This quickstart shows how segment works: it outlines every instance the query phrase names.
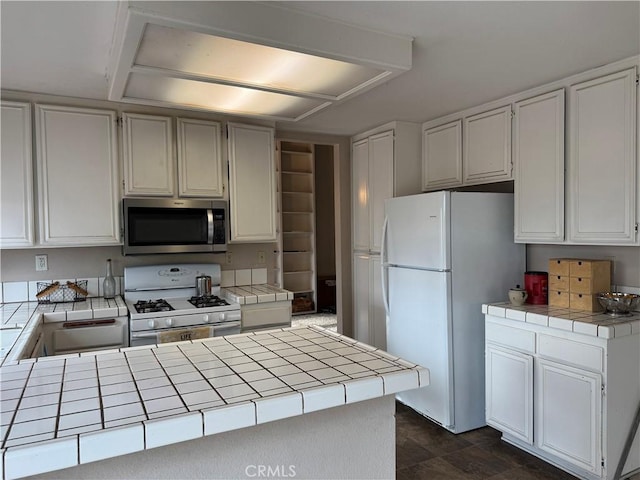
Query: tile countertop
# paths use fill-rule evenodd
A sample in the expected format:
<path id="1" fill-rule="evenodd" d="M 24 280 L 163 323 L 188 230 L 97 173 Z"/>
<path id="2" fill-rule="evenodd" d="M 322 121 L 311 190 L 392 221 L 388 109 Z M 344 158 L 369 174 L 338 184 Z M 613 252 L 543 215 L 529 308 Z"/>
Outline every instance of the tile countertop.
<path id="1" fill-rule="evenodd" d="M 43 304 L 36 302 L 26 302 L 6 303 L 0 305 L 0 337 L 1 341 L 0 356 L 0 364 L 5 364 L 21 358 L 24 347 L 28 344 L 31 336 L 37 334 L 40 323 L 59 322 L 79 320 L 99 319 L 126 316 L 128 312 L 126 305 L 119 295 L 112 299 L 105 299 L 101 297 L 92 297 L 80 302 L 74 302 Z"/>
<path id="2" fill-rule="evenodd" d="M 3 479 L 18 478 L 171 444 L 404 391 L 428 384 L 429 371 L 370 346 L 319 327 L 297 327 L 166 344 L 25 360 L 0 368 L 2 396 L 1 457 L 4 465 Z"/>
<path id="3" fill-rule="evenodd" d="M 607 339 L 629 335 L 640 335 L 640 312 L 634 312 L 629 316 L 623 316 L 615 317 L 601 312 L 597 313 L 553 307 L 546 305 L 531 305 L 515 306 L 507 302 L 482 304 L 482 313 L 548 327 Z"/>
<path id="4" fill-rule="evenodd" d="M 294 296 L 293 292 L 288 291 L 278 287 L 268 284 L 261 284 L 259 285 L 238 286 L 232 287 L 225 287 L 221 289 L 224 296 L 229 300 L 242 305 L 246 304 L 250 304 L 271 302 L 292 300 Z"/>

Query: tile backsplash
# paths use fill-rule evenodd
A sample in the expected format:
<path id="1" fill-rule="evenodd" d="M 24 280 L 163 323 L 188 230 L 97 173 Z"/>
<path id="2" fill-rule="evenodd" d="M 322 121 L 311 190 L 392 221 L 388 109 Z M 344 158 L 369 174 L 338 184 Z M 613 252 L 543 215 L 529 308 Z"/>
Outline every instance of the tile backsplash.
<path id="1" fill-rule="evenodd" d="M 57 281 L 63 286 L 69 281 L 73 282 L 82 281 L 87 281 L 88 297 L 98 297 L 102 296 L 102 288 L 104 277 L 96 277 L 90 278 L 84 277 L 82 278 L 72 278 L 24 281 L 18 281 L 4 282 L 0 283 L 0 303 L 8 303 L 30 301 L 37 301 L 36 294 L 39 292 L 38 285 L 44 283 L 51 283 Z M 221 286 L 225 287 L 264 284 L 267 283 L 267 268 L 255 268 L 251 269 L 227 270 L 221 271 Z M 124 294 L 124 278 L 120 276 L 116 276 L 116 293 L 120 295 Z"/>
<path id="2" fill-rule="evenodd" d="M 37 301 L 36 294 L 39 292 L 38 285 L 44 283 L 52 283 L 56 281 L 63 285 L 69 281 L 73 282 L 86 281 L 89 297 L 98 297 L 102 296 L 102 286 L 104 277 L 98 277 L 94 278 L 70 278 L 30 281 L 4 282 L 0 284 L 0 303 L 6 303 L 30 301 Z M 116 283 L 116 294 L 121 295 L 123 292 L 123 277 L 115 277 Z"/>

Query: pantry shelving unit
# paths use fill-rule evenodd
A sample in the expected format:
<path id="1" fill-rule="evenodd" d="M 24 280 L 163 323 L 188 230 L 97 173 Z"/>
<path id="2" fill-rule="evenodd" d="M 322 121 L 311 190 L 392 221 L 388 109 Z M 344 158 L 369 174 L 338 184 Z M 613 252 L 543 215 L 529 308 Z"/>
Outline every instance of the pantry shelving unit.
<path id="1" fill-rule="evenodd" d="M 280 229 L 279 244 L 282 287 L 294 293 L 292 308 L 294 314 L 312 313 L 316 311 L 317 300 L 316 295 L 315 217 L 314 172 L 314 145 L 308 143 L 280 140 L 276 143 L 278 149 Z"/>

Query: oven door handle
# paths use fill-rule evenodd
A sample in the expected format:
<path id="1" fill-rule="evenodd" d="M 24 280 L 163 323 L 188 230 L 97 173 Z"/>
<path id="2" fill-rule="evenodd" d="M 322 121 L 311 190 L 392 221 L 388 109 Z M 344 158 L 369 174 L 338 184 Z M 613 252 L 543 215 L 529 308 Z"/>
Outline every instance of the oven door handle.
<path id="1" fill-rule="evenodd" d="M 154 332 L 146 332 L 148 333 L 142 332 L 144 333 L 132 333 L 131 336 L 132 339 L 152 338 L 156 338 L 158 333 Z"/>

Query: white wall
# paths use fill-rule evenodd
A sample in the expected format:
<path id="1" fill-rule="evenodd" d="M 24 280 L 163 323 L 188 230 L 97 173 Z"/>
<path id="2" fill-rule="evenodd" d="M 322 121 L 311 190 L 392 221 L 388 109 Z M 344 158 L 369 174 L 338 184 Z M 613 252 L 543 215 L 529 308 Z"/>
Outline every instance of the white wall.
<path id="1" fill-rule="evenodd" d="M 250 268 L 268 268 L 269 282 L 273 282 L 276 243 L 268 244 L 246 244 L 230 245 L 228 251 L 232 252 L 233 263 L 227 265 L 225 254 L 174 254 L 123 256 L 119 246 L 109 247 L 57 248 L 43 248 L 12 250 L 0 250 L 0 281 L 50 280 L 54 278 L 88 278 L 105 276 L 106 258 L 112 258 L 114 275 L 121 276 L 125 266 L 177 263 L 220 263 L 222 270 L 230 270 Z M 36 254 L 47 254 L 49 271 L 35 272 L 35 258 Z M 265 252 L 265 263 L 258 263 L 258 251 Z"/>

